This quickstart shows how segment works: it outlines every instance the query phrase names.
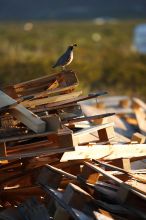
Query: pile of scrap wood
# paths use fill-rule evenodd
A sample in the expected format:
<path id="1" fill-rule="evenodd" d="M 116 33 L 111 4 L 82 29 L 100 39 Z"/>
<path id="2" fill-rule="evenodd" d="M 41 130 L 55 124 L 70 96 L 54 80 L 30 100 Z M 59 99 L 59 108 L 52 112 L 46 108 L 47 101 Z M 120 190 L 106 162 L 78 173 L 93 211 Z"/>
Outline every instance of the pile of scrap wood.
<path id="1" fill-rule="evenodd" d="M 130 99 L 127 97 L 103 97 L 107 92 L 97 92 L 83 95 L 81 91 L 75 91 L 79 83 L 76 74 L 72 71 L 64 71 L 59 73 L 39 78 L 7 87 L 0 91 L 0 185 L 1 189 L 0 194 L 0 219 L 20 220 L 27 219 L 31 220 L 50 219 L 58 220 L 77 219 L 87 220 L 96 219 L 146 219 L 146 146 L 145 142 L 146 122 L 146 104 L 136 98 Z"/>

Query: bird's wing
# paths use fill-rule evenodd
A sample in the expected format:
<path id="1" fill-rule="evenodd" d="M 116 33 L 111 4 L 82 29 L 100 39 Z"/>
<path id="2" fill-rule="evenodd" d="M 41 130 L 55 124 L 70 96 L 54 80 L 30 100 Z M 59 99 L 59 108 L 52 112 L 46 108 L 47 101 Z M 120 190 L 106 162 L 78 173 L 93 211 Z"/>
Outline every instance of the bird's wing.
<path id="1" fill-rule="evenodd" d="M 62 66 L 66 64 L 69 60 L 70 58 L 70 54 L 68 53 L 64 53 L 57 61 L 55 65 L 52 67 Z"/>

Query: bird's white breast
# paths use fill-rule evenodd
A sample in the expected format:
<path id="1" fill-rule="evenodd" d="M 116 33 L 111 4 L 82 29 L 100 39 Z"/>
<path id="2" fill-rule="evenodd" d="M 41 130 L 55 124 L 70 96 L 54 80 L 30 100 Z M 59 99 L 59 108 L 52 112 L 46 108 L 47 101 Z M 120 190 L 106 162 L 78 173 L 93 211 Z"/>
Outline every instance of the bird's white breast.
<path id="1" fill-rule="evenodd" d="M 72 62 L 73 58 L 73 51 L 71 51 L 70 56 L 70 58 L 67 64 L 65 65 L 68 65 Z"/>

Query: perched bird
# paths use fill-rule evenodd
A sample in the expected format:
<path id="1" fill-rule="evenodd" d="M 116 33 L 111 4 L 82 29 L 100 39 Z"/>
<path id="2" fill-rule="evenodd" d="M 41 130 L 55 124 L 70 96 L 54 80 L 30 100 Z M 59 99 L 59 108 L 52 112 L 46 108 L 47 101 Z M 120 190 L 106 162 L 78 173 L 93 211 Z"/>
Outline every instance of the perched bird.
<path id="1" fill-rule="evenodd" d="M 55 65 L 52 66 L 52 68 L 55 68 L 59 66 L 62 66 L 63 69 L 65 69 L 65 67 L 71 63 L 73 59 L 73 49 L 76 45 L 77 47 L 77 44 L 72 44 L 74 45 L 69 46 L 64 54 L 59 58 L 55 64 Z"/>

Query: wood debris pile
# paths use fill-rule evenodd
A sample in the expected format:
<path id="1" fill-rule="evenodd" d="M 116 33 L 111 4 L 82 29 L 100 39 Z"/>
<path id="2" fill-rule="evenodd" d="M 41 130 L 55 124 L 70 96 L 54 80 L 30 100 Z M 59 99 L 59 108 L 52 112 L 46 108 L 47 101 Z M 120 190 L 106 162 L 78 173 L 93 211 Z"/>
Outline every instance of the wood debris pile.
<path id="1" fill-rule="evenodd" d="M 81 91 L 75 91 L 78 84 L 78 80 L 76 74 L 72 71 L 64 71 L 59 73 L 6 87 L 0 94 L 0 185 L 1 189 L 0 194 L 0 219 L 4 220 L 8 219 L 12 220 L 23 219 L 35 220 L 44 219 L 64 220 L 73 219 L 89 220 L 94 219 L 146 219 L 146 146 L 145 142 L 146 128 L 146 104 L 140 100 L 136 98 L 131 99 L 127 97 L 105 97 L 106 92 L 101 92 L 91 93 L 85 96 Z"/>

